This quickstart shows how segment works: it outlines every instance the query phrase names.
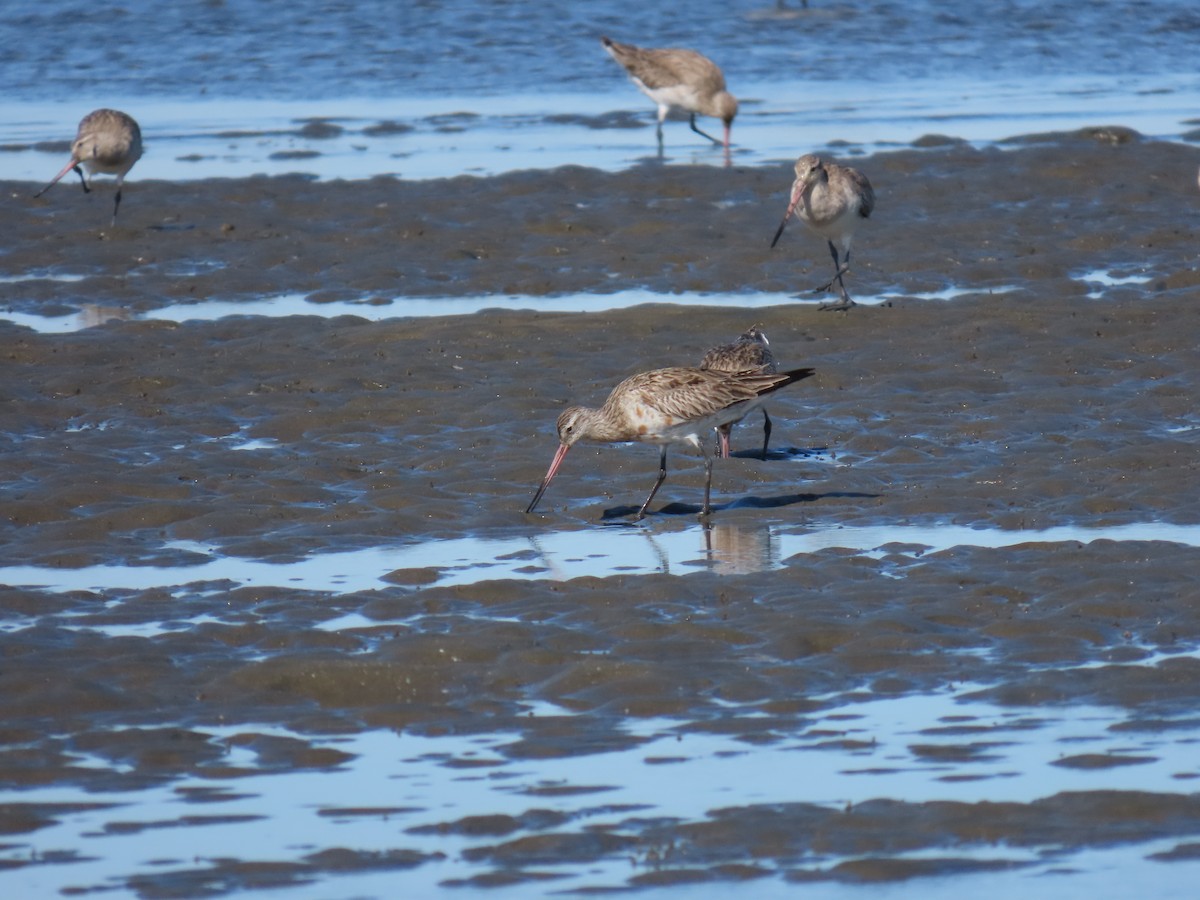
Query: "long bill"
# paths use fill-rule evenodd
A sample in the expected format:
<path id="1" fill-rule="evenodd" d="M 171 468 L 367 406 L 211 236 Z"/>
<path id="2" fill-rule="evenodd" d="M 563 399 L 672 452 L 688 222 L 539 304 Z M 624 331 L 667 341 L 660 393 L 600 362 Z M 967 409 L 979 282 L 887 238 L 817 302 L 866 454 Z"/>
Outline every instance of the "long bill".
<path id="1" fill-rule="evenodd" d="M 545 476 L 539 486 L 532 500 L 524 512 L 527 514 L 533 512 L 549 484 L 557 472 L 570 448 L 569 444 L 560 444 Z"/>
<path id="2" fill-rule="evenodd" d="M 779 240 L 799 201 L 802 193 L 794 190 L 785 214 L 775 234 L 770 246 L 773 250 Z"/>
<path id="3" fill-rule="evenodd" d="M 68 163 L 47 185 L 34 195 L 34 198 L 39 197 L 51 188 L 69 172 L 73 169 L 77 168 L 79 164 L 73 157 Z M 85 192 L 86 190 L 86 182 L 85 184 Z M 80 173 L 82 179 L 82 173 Z"/>
<path id="4" fill-rule="evenodd" d="M 780 235 L 784 234 L 784 230 L 787 226 L 787 222 L 792 216 L 804 195 L 804 188 L 809 186 L 798 178 L 792 184 L 792 194 L 791 198 L 787 200 L 787 211 L 784 215 L 784 221 L 779 223 L 779 229 L 770 243 L 770 247 L 774 250 L 776 244 L 779 244 Z"/>

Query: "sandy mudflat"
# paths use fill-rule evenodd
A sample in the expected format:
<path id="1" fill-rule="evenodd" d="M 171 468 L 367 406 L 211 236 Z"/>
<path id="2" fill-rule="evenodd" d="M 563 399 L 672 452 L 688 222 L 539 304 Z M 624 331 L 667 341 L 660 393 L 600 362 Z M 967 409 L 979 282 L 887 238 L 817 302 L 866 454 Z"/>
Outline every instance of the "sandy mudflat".
<path id="1" fill-rule="evenodd" d="M 589 315 L 508 312 L 372 323 L 351 317 L 231 318 L 211 323 L 116 321 L 61 337 L 0 325 L 4 565 L 181 564 L 192 551 L 171 542 L 195 540 L 234 556 L 284 561 L 324 550 L 476 534 L 588 533 L 635 510 L 655 477 L 653 448 L 575 448 L 535 517 L 522 512 L 554 449 L 553 421 L 566 402 L 598 403 L 628 373 L 697 360 L 705 349 L 760 321 L 784 366 L 815 366 L 819 375 L 772 398 L 775 453 L 717 463 L 713 539 L 726 527 L 942 522 L 1003 529 L 1200 521 L 1200 258 L 1199 150 L 1104 131 L 1026 139 L 982 152 L 956 143 L 856 159 L 877 186 L 878 208 L 856 243 L 851 293 L 897 295 L 889 304 L 830 314 L 808 303 L 751 311 L 663 304 Z M 792 558 L 780 570 L 425 587 L 422 570 L 397 573 L 396 586 L 340 595 L 206 583 L 167 590 L 52 593 L 17 587 L 0 588 L 0 615 L 39 623 L 0 635 L 6 751 L 0 753 L 0 780 L 9 785 L 83 783 L 106 789 L 219 770 L 203 729 L 212 722 L 278 723 L 315 734 L 378 727 L 519 732 L 513 758 L 582 754 L 618 737 L 612 723 L 624 716 L 672 715 L 698 731 L 721 730 L 768 742 L 838 695 L 904 693 L 971 681 L 997 703 L 1097 702 L 1126 708 L 1147 727 L 1200 701 L 1200 662 L 1188 655 L 1154 667 L 1135 663 L 1200 641 L 1199 550 L 1163 543 L 1100 542 L 864 555 L 834 550 Z M 646 167 L 617 175 L 577 169 L 431 182 L 317 183 L 298 178 L 128 184 L 119 227 L 106 227 L 111 195 L 58 188 L 35 203 L 26 184 L 3 183 L 4 274 L 44 270 L 87 277 L 2 286 L 9 308 L 52 314 L 92 304 L 141 312 L 181 301 L 301 292 L 321 299 L 625 290 L 750 292 L 801 290 L 827 278 L 827 251 L 795 222 L 774 252 L 767 245 L 785 205 L 790 171 Z M 973 805 L 875 803 L 850 824 L 824 808 L 737 803 L 699 824 L 635 819 L 586 842 L 572 826 L 521 838 L 523 823 L 476 838 L 475 861 L 509 877 L 546 858 L 576 863 L 675 842 L 688 848 L 689 876 L 885 879 L 972 869 L 956 849 L 979 839 Z M 1093 793 L 989 809 L 987 840 L 1010 846 L 1076 846 L 1200 833 L 1200 801 L 1185 783 L 1168 798 Z M 693 520 L 701 489 L 701 466 L 680 451 L 646 528 Z M 105 626 L 159 617 L 170 603 L 216 621 L 147 638 L 107 634 Z M 273 766 L 337 766 L 326 749 L 273 743 Z M 822 852 L 856 856 L 848 868 L 806 869 L 811 834 L 825 835 Z M 391 625 L 328 634 L 314 625 L 350 611 Z M 520 714 L 525 700 L 548 700 L 579 714 L 550 724 Z M 3 830 L 20 834 L 61 811 L 11 807 Z M 139 765 L 104 771 L 72 766 L 71 749 Z M 282 880 L 375 861 L 308 859 Z M 1096 271 L 1146 280 L 1102 288 L 1081 278 Z M 734 431 L 737 450 L 758 446 L 757 417 Z M 950 287 L 977 291 L 949 302 L 904 298 Z M 146 896 L 188 886 L 187 873 L 143 885 Z M 945 858 L 918 865 L 894 853 L 935 846 Z M 228 884 L 254 886 L 253 876 L 228 863 Z M 422 865 L 399 838 L 395 867 Z M 900 849 L 897 821 L 923 823 Z"/>

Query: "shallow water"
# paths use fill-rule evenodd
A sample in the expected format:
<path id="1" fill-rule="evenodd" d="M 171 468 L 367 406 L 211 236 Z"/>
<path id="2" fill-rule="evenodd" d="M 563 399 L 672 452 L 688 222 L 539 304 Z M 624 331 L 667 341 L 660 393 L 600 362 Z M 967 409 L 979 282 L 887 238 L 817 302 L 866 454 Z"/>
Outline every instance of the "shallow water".
<path id="1" fill-rule="evenodd" d="M 569 581 L 573 578 L 655 573 L 682 575 L 707 568 L 719 574 L 745 574 L 780 568 L 796 556 L 835 548 L 871 557 L 915 557 L 956 547 L 1002 548 L 1028 544 L 1085 544 L 1095 541 L 1158 541 L 1200 548 L 1200 526 L 1148 522 L 1105 527 L 1077 526 L 1010 531 L 943 524 L 909 524 L 863 527 L 837 525 L 791 533 L 768 524 L 717 523 L 670 530 L 636 526 L 590 529 L 585 536 L 574 530 L 542 531 L 519 537 L 493 538 L 476 537 L 314 554 L 293 562 L 268 562 L 233 558 L 214 548 L 192 542 L 172 542 L 163 547 L 188 554 L 189 562 L 179 566 L 140 565 L 132 566 L 107 565 L 78 568 L 0 567 L 0 583 L 60 592 L 168 589 L 192 583 L 222 581 L 237 585 L 276 586 L 320 592 L 344 593 L 380 589 L 394 570 L 429 570 L 429 585 L 463 585 L 505 579 Z M 325 623 L 325 629 L 349 626 Z"/>
<path id="2" fill-rule="evenodd" d="M 46 334 L 68 333 L 114 321 L 132 320 L 178 322 L 218 320 L 235 316 L 283 317 L 300 315 L 327 318 L 353 316 L 375 322 L 400 318 L 466 316 L 489 310 L 528 310 L 540 312 L 597 313 L 649 304 L 670 304 L 688 308 L 737 306 L 748 310 L 806 303 L 816 306 L 827 301 L 820 296 L 765 292 L 747 295 L 684 293 L 666 295 L 647 290 L 627 290 L 604 294 L 571 294 L 555 296 L 492 295 L 475 297 L 397 297 L 388 301 L 376 296 L 357 301 L 313 300 L 302 294 L 238 300 L 206 300 L 163 307 L 135 315 L 119 307 L 84 304 L 80 311 L 58 316 L 47 316 L 10 309 L 0 311 L 0 319 Z M 1013 289 L 1004 287 L 972 290 L 968 288 L 950 287 L 940 291 L 909 295 L 912 300 L 948 300 L 975 294 L 1001 295 Z M 854 302 L 863 305 L 879 305 L 898 299 L 897 295 L 859 295 Z M 1100 289 L 1089 296 L 1103 297 Z M 1113 283 L 1138 283 L 1135 279 Z M 1083 279 L 1094 283 L 1096 275 Z"/>
<path id="3" fill-rule="evenodd" d="M 976 142 L 1116 122 L 1160 138 L 1191 132 L 1200 94 L 1192 53 L 1200 25 L 1188 0 L 1149 4 L 1008 2 L 983 17 L 968 3 L 813 3 L 809 10 L 780 10 L 767 1 L 692 3 L 687 17 L 624 0 L 586 11 L 534 4 L 407 4 L 402 10 L 377 2 L 328 7 L 313 3 L 264 3 L 238 11 L 218 3 L 143 17 L 131 11 L 98 12 L 76 0 L 51 0 L 33 12 L 12 10 L 0 35 L 0 69 L 7 91 L 0 108 L 6 177 L 37 182 L 50 178 L 82 113 L 101 104 L 126 109 L 141 122 L 148 149 L 131 180 L 183 179 L 305 172 L 321 178 L 365 178 L 382 174 L 421 179 L 577 164 L 616 170 L 654 158 L 652 108 L 599 47 L 598 35 L 664 46 L 696 46 L 722 64 L 742 107 L 735 129 L 735 163 L 753 165 L 831 146 L 873 150 L 940 133 Z M 722 157 L 680 122 L 667 128 L 667 156 L 671 162 L 721 164 Z M 62 48 L 66 22 L 87 28 L 91 40 Z M 137 42 L 126 38 L 136 20 Z"/>
<path id="4" fill-rule="evenodd" d="M 413 179 L 495 175 L 522 169 L 580 165 L 613 171 L 657 162 L 651 107 L 616 74 L 588 94 L 523 93 L 500 96 L 407 97 L 388 100 L 201 100 L 185 103 L 112 98 L 105 102 L 131 112 L 142 123 L 147 149 L 129 182 L 304 173 L 320 179 L 361 179 L 387 175 Z M 865 153 L 907 145 L 931 135 L 949 136 L 984 146 L 1015 136 L 1117 122 L 1150 136 L 1176 140 L 1192 131 L 1200 97 L 1200 80 L 1191 74 L 1115 80 L 1067 75 L 1049 82 L 1039 76 L 1009 81 L 908 81 L 892 84 L 835 82 L 819 86 L 793 81 L 745 84 L 745 107 L 737 119 L 732 164 L 750 165 L 795 158 L 799 152 Z M 41 149 L 74 134 L 80 103 L 0 102 L 7 177 L 43 183 L 60 167 L 66 144 L 51 152 Z M 665 128 L 664 163 L 724 166 L 723 153 L 689 131 L 685 122 L 670 121 Z M 303 129 L 314 119 L 335 126 L 333 136 L 309 137 Z"/>
<path id="5" fill-rule="evenodd" d="M 1183 721 L 1162 738 L 1123 730 L 1132 722 L 1119 710 L 1095 706 L 1012 708 L 970 698 L 975 685 L 959 685 L 949 692 L 839 704 L 766 747 L 751 747 L 734 736 L 688 732 L 667 718 L 630 722 L 631 747 L 578 758 L 533 761 L 512 758 L 508 746 L 518 735 L 501 733 L 482 738 L 432 737 L 376 731 L 318 742 L 345 756 L 346 763 L 333 772 L 278 774 L 264 771 L 242 728 L 204 728 L 205 740 L 223 749 L 222 765 L 243 770 L 238 778 L 186 778 L 152 789 L 103 795 L 103 807 L 65 815 L 30 841 L 30 852 L 48 860 L 66 848 L 78 848 L 81 857 L 69 867 L 33 867 L 26 885 L 43 893 L 113 889 L 132 877 L 169 884 L 178 871 L 218 871 L 221 858 L 241 858 L 249 845 L 264 859 L 303 859 L 326 847 L 354 847 L 367 854 L 407 853 L 430 861 L 402 877 L 406 893 L 434 892 L 440 884 L 487 873 L 486 858 L 471 857 L 472 848 L 490 843 L 482 821 L 479 834 L 445 832 L 444 825 L 485 810 L 501 828 L 542 807 L 546 821 L 565 819 L 598 831 L 623 830 L 631 819 L 651 820 L 662 815 L 700 821 L 727 805 L 805 803 L 839 811 L 885 796 L 901 802 L 1024 803 L 1070 791 L 1174 791 L 1182 779 L 1200 778 L 1195 753 L 1200 731 L 1195 720 Z M 962 858 L 1005 861 L 1021 874 L 1008 877 L 1033 897 L 1062 897 L 1060 877 L 1043 886 L 1046 876 L 1065 867 L 1086 871 L 1120 865 L 1156 896 L 1182 897 L 1199 864 L 1149 863 L 1143 855 L 1173 849 L 1166 841 L 1137 848 L 1072 852 L 1052 847 L 979 846 Z M 586 872 L 545 860 L 537 869 L 554 877 L 554 890 L 620 889 L 631 874 L 674 864 L 665 845 L 660 858 L 618 859 L 589 865 Z M 321 892 L 389 893 L 398 874 L 329 873 Z M 84 790 L 39 791 L 40 802 L 91 805 L 101 798 Z M 889 897 L 937 896 L 938 884 L 890 885 Z M 823 897 L 859 897 L 863 888 L 815 884 L 811 893 Z M 1109 767 L 1064 765 L 1064 760 L 1084 753 L 1111 756 Z M 836 854 L 818 853 L 801 865 L 826 871 L 841 861 Z M 571 714 L 545 705 L 529 709 L 528 716 L 549 720 Z M 265 728 L 255 734 L 306 742 L 306 735 Z M 757 881 L 755 896 L 775 896 L 782 884 Z M 106 760 L 83 758 L 75 765 L 104 767 Z M 937 858 L 928 851 L 913 850 L 904 859 Z M 495 893 L 520 896 L 530 885 Z M 1099 889 L 1085 876 L 1077 889 Z M 205 845 L 202 857 L 194 857 L 198 839 Z M 683 884 L 671 892 L 692 895 Z"/>

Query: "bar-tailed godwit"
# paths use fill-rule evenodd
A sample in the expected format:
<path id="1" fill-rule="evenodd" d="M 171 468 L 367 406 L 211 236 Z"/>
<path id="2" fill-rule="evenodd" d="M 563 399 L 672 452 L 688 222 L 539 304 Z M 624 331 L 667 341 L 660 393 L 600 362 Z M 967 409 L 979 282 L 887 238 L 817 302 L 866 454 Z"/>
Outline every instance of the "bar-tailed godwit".
<path id="1" fill-rule="evenodd" d="M 689 114 L 691 129 L 715 143 L 722 143 L 696 126 L 696 114 L 719 118 L 724 124 L 724 148 L 729 151 L 731 126 L 738 110 L 738 102 L 727 90 L 724 76 L 720 68 L 708 58 L 695 51 L 687 49 L 648 49 L 621 43 L 602 37 L 601 41 L 606 51 L 625 69 L 636 86 L 656 103 L 658 108 L 657 136 L 660 153 L 663 145 L 663 123 L 671 107 L 679 107 Z"/>
<path id="2" fill-rule="evenodd" d="M 816 288 L 815 292 L 829 291 L 837 282 L 841 295 L 841 302 L 821 305 L 821 309 L 845 309 L 854 305 L 844 286 L 843 277 L 849 270 L 850 248 L 854 232 L 860 220 L 868 218 L 873 210 L 875 202 L 874 192 L 868 179 L 856 169 L 825 162 L 815 155 L 800 156 L 794 166 L 796 175 L 786 213 L 771 243 L 773 249 L 793 213 L 813 230 L 826 239 L 835 265 L 835 275 L 826 285 Z"/>
<path id="3" fill-rule="evenodd" d="M 125 176 L 141 156 L 143 150 L 140 129 L 136 121 L 125 113 L 110 109 L 98 109 L 88 114 L 81 120 L 71 152 L 71 159 L 49 184 L 34 196 L 39 197 L 73 169 L 79 174 L 84 191 L 89 193 L 91 176 L 97 173 L 117 175 L 117 180 L 112 222 L 114 226 L 121 199 L 121 190 Z M 88 174 L 85 179 L 81 166 L 87 169 Z"/>
<path id="4" fill-rule="evenodd" d="M 696 368 L 677 367 L 654 370 L 628 377 L 614 388 L 601 408 L 570 407 L 559 416 L 556 426 L 560 445 L 526 512 L 533 512 L 570 448 L 580 440 L 603 442 L 646 442 L 661 446 L 659 476 L 638 512 L 640 519 L 666 477 L 666 451 L 671 444 L 684 443 L 700 449 L 705 459 L 706 479 L 702 517 L 710 513 L 712 458 L 708 445 L 710 430 L 740 419 L 766 395 L 815 373 L 810 367 L 776 374 L 728 373 Z"/>
<path id="5" fill-rule="evenodd" d="M 752 372 L 771 375 L 778 371 L 776 362 L 765 335 L 756 324 L 741 335 L 736 341 L 714 347 L 706 352 L 699 368 L 722 372 Z M 717 428 L 721 458 L 728 458 L 730 454 L 730 435 L 732 426 L 737 423 L 731 421 Z M 765 406 L 761 406 L 764 418 L 764 438 L 761 458 L 766 461 L 769 439 L 773 426 Z"/>

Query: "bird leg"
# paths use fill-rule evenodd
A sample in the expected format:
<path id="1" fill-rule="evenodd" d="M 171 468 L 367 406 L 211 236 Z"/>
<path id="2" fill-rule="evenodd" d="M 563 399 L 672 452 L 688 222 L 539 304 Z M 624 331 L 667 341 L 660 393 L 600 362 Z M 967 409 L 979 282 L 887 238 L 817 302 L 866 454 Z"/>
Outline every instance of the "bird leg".
<path id="1" fill-rule="evenodd" d="M 121 180 L 119 180 L 117 185 L 116 190 L 112 220 L 110 227 L 115 227 L 117 216 L 122 194 L 122 187 Z"/>
<path id="2" fill-rule="evenodd" d="M 726 424 L 716 429 L 718 454 L 720 458 L 729 458 L 730 454 L 730 439 L 732 424 Z"/>
<path id="3" fill-rule="evenodd" d="M 764 423 L 764 439 L 762 453 L 762 458 L 765 462 L 767 458 L 767 450 L 772 429 L 772 424 L 766 409 L 763 407 Z"/>
<path id="4" fill-rule="evenodd" d="M 815 289 L 813 293 L 821 293 L 831 290 L 835 282 L 839 285 L 841 300 L 832 304 L 821 304 L 819 309 L 823 310 L 830 309 L 847 309 L 856 305 L 849 296 L 844 284 L 843 277 L 849 270 L 850 266 L 849 261 L 850 255 L 848 250 L 844 262 L 840 260 L 836 246 L 830 240 L 828 244 L 835 266 L 835 275 L 828 283 Z"/>
<path id="5" fill-rule="evenodd" d="M 665 481 L 666 475 L 666 457 L 667 445 L 663 445 L 661 449 L 660 464 L 660 470 L 656 481 L 649 495 L 641 507 L 636 518 L 640 519 L 644 518 L 647 509 L 661 485 Z"/>
<path id="6" fill-rule="evenodd" d="M 711 514 L 711 506 L 710 501 L 713 460 L 711 455 L 707 450 L 702 448 L 704 458 L 706 473 L 706 481 L 705 486 L 704 501 L 700 516 L 703 519 Z"/>
<path id="7" fill-rule="evenodd" d="M 706 133 L 696 125 L 696 116 L 694 112 L 690 116 L 690 126 L 693 131 L 701 135 L 716 144 L 723 144 L 723 142 Z"/>
<path id="8" fill-rule="evenodd" d="M 79 176 L 81 180 L 81 185 L 85 193 L 89 193 L 90 189 L 83 171 L 80 165 L 76 164 L 73 168 L 74 170 Z"/>

